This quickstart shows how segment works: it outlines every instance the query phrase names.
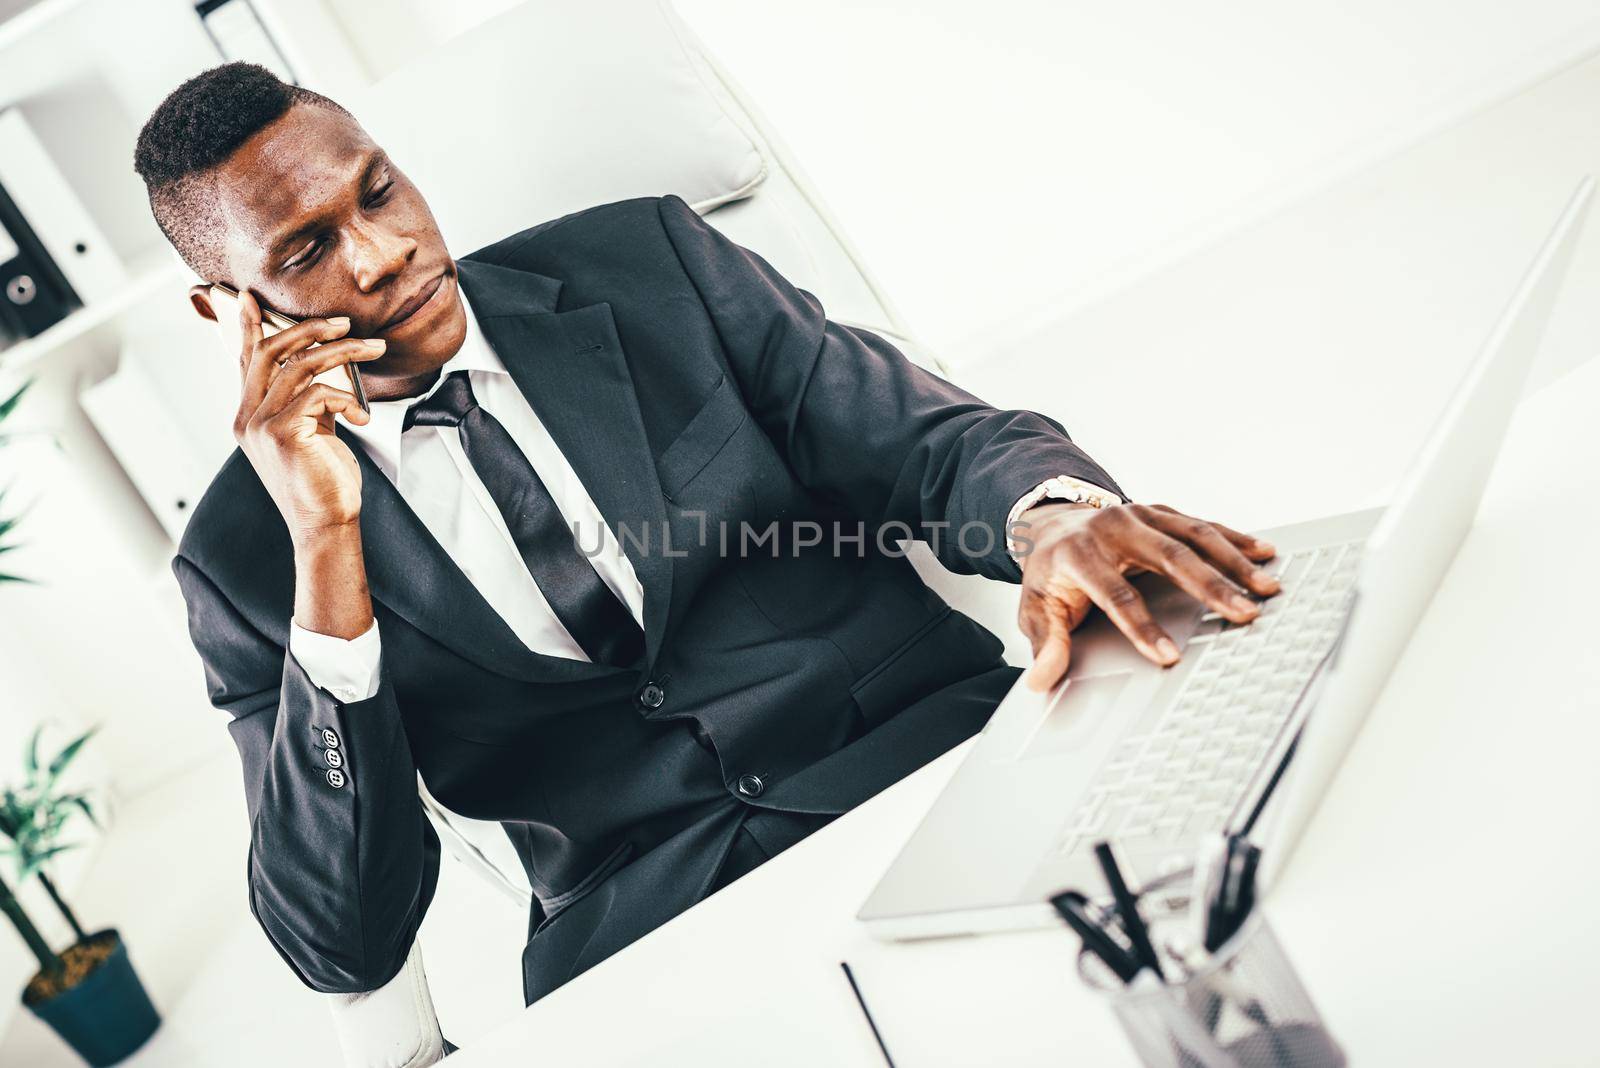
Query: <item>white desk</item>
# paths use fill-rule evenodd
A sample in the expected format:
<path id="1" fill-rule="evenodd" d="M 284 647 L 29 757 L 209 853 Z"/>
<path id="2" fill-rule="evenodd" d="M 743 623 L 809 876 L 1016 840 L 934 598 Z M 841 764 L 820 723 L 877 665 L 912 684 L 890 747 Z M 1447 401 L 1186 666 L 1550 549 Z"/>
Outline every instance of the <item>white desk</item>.
<path id="1" fill-rule="evenodd" d="M 1577 369 L 1524 402 L 1475 528 L 1283 880 L 1271 895 L 1267 911 L 1331 1028 L 1357 1064 L 1593 1064 L 1591 961 L 1600 953 L 1600 925 L 1592 905 L 1600 882 L 1600 840 L 1591 823 L 1600 806 L 1600 661 L 1586 608 L 1600 600 L 1600 573 L 1592 558 L 1600 507 L 1600 440 L 1588 429 L 1600 404 L 1599 359 Z M 963 745 L 532 1007 L 503 1029 L 448 1061 L 459 1068 L 530 1064 L 882 1066 L 881 1059 L 837 963 L 850 960 L 900 1068 L 934 1065 L 1129 1065 L 1134 1061 L 1108 1012 L 1070 973 L 1076 942 L 1064 932 L 1045 931 L 907 945 L 877 944 L 852 919 L 862 900 L 964 754 Z"/>

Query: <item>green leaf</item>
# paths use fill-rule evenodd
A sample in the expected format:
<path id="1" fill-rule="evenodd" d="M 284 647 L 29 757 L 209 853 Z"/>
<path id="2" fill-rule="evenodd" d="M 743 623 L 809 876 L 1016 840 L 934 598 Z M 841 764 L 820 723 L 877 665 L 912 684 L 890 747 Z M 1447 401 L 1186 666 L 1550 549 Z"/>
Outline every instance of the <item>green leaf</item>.
<path id="1" fill-rule="evenodd" d="M 8 538 L 21 521 L 23 517 L 23 512 L 8 516 L 0 517 L 0 539 Z M 14 547 L 22 543 L 13 540 L 7 543 Z M 3 493 L 0 493 L 0 503 L 3 503 Z"/>
<path id="2" fill-rule="evenodd" d="M 85 743 L 101 728 L 97 725 L 91 728 L 65 746 L 50 763 L 48 770 L 49 779 L 51 784 L 75 757 Z"/>
<path id="3" fill-rule="evenodd" d="M 66 799 L 67 803 L 73 804 L 80 808 L 84 814 L 95 827 L 100 828 L 98 820 L 87 798 L 81 795 L 76 795 Z"/>
<path id="4" fill-rule="evenodd" d="M 33 855 L 24 862 L 19 871 L 18 878 L 19 882 L 24 882 L 41 868 L 53 857 L 77 848 L 77 843 L 70 843 L 56 846 Z"/>
<path id="5" fill-rule="evenodd" d="M 34 380 L 30 379 L 22 384 L 11 396 L 0 402 L 0 421 L 3 421 L 15 411 L 23 397 L 34 384 Z"/>
<path id="6" fill-rule="evenodd" d="M 39 769 L 38 756 L 38 745 L 43 729 L 43 724 L 37 724 L 30 736 L 24 754 L 24 767 L 31 777 Z"/>
<path id="7" fill-rule="evenodd" d="M 11 790 L 7 789 L 0 799 L 0 833 L 11 835 L 16 827 L 20 826 L 23 821 L 22 817 L 23 807 L 21 802 Z"/>

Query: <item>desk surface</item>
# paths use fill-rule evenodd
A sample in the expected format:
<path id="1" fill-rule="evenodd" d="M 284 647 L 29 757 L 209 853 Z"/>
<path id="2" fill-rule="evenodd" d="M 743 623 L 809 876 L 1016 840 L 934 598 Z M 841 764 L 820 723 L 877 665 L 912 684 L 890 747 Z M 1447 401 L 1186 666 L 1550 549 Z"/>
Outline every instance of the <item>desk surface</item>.
<path id="1" fill-rule="evenodd" d="M 1594 756 L 1600 749 L 1600 661 L 1583 607 L 1600 600 L 1600 572 L 1586 556 L 1600 518 L 1600 439 L 1586 429 L 1600 405 L 1600 361 L 1595 359 L 1528 398 L 1521 407 L 1478 521 L 1266 910 L 1317 1003 L 1356 1064 L 1593 1064 L 1588 1016 L 1600 933 L 1592 903 L 1600 883 L 1600 841 L 1591 824 L 1600 802 Z M 876 943 L 852 917 L 967 750 L 964 744 L 524 1012 L 507 1026 L 451 1059 L 462 1068 L 517 1064 L 744 1064 L 880 1068 L 882 1061 L 837 963 L 850 961 L 900 1068 L 934 1065 L 1133 1064 L 1133 1058 L 1104 1007 L 1071 974 L 1074 941 L 1062 931 L 1041 931 L 905 945 Z"/>

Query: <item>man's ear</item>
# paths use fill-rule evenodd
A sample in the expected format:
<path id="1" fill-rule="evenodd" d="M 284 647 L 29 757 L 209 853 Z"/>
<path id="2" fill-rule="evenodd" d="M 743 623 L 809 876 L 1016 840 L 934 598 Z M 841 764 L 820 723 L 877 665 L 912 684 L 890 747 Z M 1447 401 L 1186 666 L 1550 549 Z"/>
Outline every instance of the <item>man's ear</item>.
<path id="1" fill-rule="evenodd" d="M 219 320 L 210 298 L 210 284 L 198 284 L 190 288 L 189 293 L 190 301 L 196 312 L 203 319 L 214 322 Z"/>

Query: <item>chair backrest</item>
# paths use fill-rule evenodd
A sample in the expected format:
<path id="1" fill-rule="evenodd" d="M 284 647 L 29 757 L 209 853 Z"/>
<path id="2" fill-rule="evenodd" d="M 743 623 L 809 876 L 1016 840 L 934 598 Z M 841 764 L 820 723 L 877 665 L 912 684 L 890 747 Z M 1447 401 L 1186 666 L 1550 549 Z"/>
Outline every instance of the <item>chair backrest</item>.
<path id="1" fill-rule="evenodd" d="M 609 0 L 604 4 L 527 0 L 385 78 L 349 103 L 356 116 L 424 192 L 454 254 L 460 255 L 536 223 L 599 204 L 640 196 L 676 193 L 736 242 L 761 254 L 791 281 L 820 297 L 831 318 L 892 336 L 925 367 L 940 369 L 913 341 L 777 137 L 664 0 Z M 431 797 L 418 779 L 425 806 L 449 851 L 526 909 L 532 888 L 500 825 L 455 815 Z M 442 96 L 456 107 L 447 124 L 417 124 L 414 116 L 436 110 Z"/>
<path id="2" fill-rule="evenodd" d="M 355 114 L 426 194 L 453 252 L 463 254 L 526 227 L 595 205 L 638 196 L 677 194 L 735 241 L 761 254 L 790 280 L 820 297 L 832 318 L 903 335 L 898 319 L 782 146 L 665 0 L 612 0 L 600 5 L 561 0 L 526 0 L 387 77 L 350 103 Z M 414 116 L 436 111 L 443 96 L 456 106 L 448 124 L 417 124 Z"/>

